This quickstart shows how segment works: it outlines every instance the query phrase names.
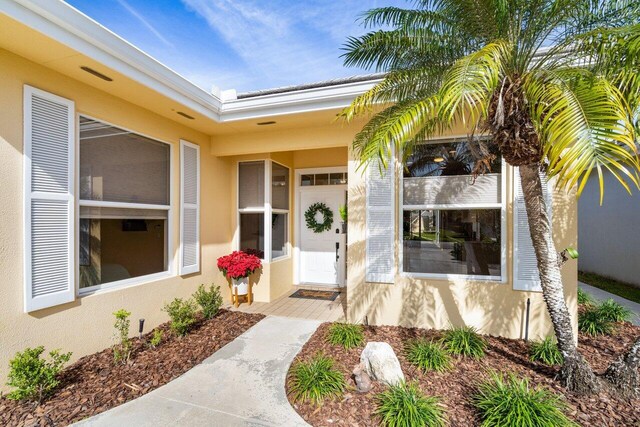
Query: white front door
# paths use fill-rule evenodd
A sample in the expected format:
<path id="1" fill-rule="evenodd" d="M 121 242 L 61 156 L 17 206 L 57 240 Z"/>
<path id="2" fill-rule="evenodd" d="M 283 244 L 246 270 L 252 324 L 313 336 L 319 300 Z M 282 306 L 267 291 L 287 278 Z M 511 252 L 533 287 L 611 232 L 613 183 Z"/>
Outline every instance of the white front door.
<path id="1" fill-rule="evenodd" d="M 332 286 L 344 286 L 346 267 L 346 235 L 342 233 L 341 220 L 339 213 L 339 207 L 346 204 L 346 185 L 326 185 L 328 186 L 301 187 L 299 191 L 300 200 L 298 217 L 300 234 L 298 239 L 300 252 L 299 259 L 299 282 L 305 284 L 316 284 Z M 319 202 L 324 203 L 333 213 L 333 224 L 329 230 L 317 234 L 307 226 L 304 215 L 310 206 Z M 318 213 L 317 218 L 318 222 L 322 221 L 322 215 Z"/>

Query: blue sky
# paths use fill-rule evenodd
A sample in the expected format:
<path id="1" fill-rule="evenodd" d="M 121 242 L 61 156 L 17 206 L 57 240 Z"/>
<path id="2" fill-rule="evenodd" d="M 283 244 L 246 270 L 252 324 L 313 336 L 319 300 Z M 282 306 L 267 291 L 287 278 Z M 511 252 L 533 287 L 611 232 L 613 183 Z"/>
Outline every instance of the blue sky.
<path id="1" fill-rule="evenodd" d="M 365 31 L 356 21 L 362 12 L 370 8 L 391 5 L 408 6 L 405 0 L 164 0 L 66 0 L 73 6 L 204 89 L 210 90 L 213 84 L 222 89 L 236 88 L 239 92 L 312 82 L 364 73 L 363 69 L 343 68 L 340 49 L 349 35 L 359 35 Z"/>

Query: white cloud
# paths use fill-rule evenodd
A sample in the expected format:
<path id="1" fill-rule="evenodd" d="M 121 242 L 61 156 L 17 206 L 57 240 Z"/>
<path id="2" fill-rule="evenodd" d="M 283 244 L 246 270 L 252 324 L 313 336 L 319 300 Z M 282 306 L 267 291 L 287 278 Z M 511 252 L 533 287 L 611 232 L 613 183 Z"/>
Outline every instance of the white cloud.
<path id="1" fill-rule="evenodd" d="M 227 88 L 226 82 L 237 88 L 264 88 L 265 84 L 275 85 L 294 84 L 354 74 L 343 68 L 339 49 L 347 35 L 361 32 L 355 21 L 359 13 L 370 6 L 358 1 L 326 3 L 320 0 L 311 0 L 307 2 L 294 2 L 282 0 L 261 1 L 251 0 L 240 2 L 229 0 L 181 0 L 187 7 L 205 19 L 209 26 L 219 34 L 244 63 L 235 75 L 237 84 L 224 70 L 219 76 L 211 76 L 216 85 Z M 203 81 L 203 75 L 197 79 Z"/>
<path id="2" fill-rule="evenodd" d="M 129 13 L 134 17 L 146 28 L 159 40 L 164 44 L 169 47 L 173 48 L 174 46 L 171 42 L 166 39 L 155 27 L 136 10 L 129 4 L 124 0 L 117 0 L 118 3 Z"/>

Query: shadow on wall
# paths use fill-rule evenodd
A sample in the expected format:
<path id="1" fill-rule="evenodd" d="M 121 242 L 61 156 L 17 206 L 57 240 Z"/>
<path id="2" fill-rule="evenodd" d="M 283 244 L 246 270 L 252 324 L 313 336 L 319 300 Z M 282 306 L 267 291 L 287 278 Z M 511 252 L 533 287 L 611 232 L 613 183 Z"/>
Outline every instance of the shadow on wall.
<path id="1" fill-rule="evenodd" d="M 510 280 L 505 283 L 459 280 L 428 280 L 397 276 L 395 284 L 365 283 L 365 256 L 366 244 L 363 231 L 365 224 L 364 186 L 360 185 L 350 189 L 350 229 L 358 230 L 359 240 L 349 241 L 349 263 L 350 285 L 348 289 L 348 321 L 362 323 L 366 319 L 371 324 L 396 324 L 401 326 L 445 329 L 450 327 L 473 326 L 484 333 L 505 335 L 514 338 L 525 338 L 526 310 L 527 297 L 531 302 L 529 320 L 529 339 L 538 339 L 553 333 L 546 306 L 541 293 L 533 292 L 514 291 Z M 572 193 L 566 196 L 555 197 L 553 211 L 554 237 L 558 250 L 575 245 L 576 216 Z M 565 296 L 571 312 L 576 303 L 575 289 L 576 267 L 575 261 L 569 261 L 563 268 L 563 277 L 565 281 Z M 504 238 L 511 239 L 511 215 L 509 212 L 507 232 Z M 512 266 L 507 264 L 507 278 L 512 274 Z M 507 249 L 512 252 L 512 243 L 508 241 Z"/>

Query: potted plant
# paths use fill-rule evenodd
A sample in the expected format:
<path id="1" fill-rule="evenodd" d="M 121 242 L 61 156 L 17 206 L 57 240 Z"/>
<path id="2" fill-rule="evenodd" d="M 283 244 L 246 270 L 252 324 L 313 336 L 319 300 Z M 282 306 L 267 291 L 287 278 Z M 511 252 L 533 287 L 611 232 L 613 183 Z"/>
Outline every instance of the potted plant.
<path id="1" fill-rule="evenodd" d="M 341 223 L 342 233 L 346 233 L 347 231 L 348 212 L 347 207 L 346 205 L 341 205 L 339 208 L 339 214 L 341 218 L 342 222 Z"/>
<path id="2" fill-rule="evenodd" d="M 255 255 L 240 251 L 235 251 L 230 254 L 218 258 L 217 265 L 219 269 L 225 276 L 231 280 L 234 291 L 237 295 L 247 295 L 249 290 L 248 286 L 249 276 L 257 270 L 261 268 L 261 260 Z"/>

